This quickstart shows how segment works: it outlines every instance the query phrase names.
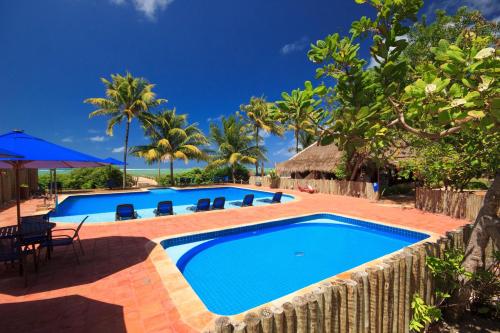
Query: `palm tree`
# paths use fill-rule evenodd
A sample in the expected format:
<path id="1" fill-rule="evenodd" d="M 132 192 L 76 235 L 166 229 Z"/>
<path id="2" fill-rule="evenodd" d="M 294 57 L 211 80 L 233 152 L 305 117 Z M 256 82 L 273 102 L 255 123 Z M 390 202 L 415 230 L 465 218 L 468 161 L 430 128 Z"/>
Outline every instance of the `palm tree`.
<path id="1" fill-rule="evenodd" d="M 314 98 L 315 95 L 323 93 L 325 89 L 323 85 L 313 89 L 311 82 L 307 81 L 305 83 L 305 90 L 296 89 L 290 94 L 283 92 L 282 95 L 283 100 L 276 102 L 277 109 L 275 112 L 275 117 L 280 121 L 287 125 L 289 129 L 293 130 L 295 141 L 295 152 L 299 153 L 299 147 L 300 131 L 309 130 L 314 126 L 309 116 L 314 113 L 315 109 L 322 101 Z"/>
<path id="2" fill-rule="evenodd" d="M 175 110 L 166 110 L 156 114 L 151 114 L 143 118 L 143 127 L 151 142 L 147 145 L 133 147 L 132 151 L 135 155 L 143 158 L 147 161 L 169 162 L 170 166 L 170 179 L 171 185 L 174 185 L 174 161 L 180 159 L 188 163 L 190 159 L 205 159 L 205 154 L 201 146 L 208 144 L 208 140 L 203 134 L 199 128 L 197 123 L 188 124 L 186 114 L 177 115 Z"/>
<path id="3" fill-rule="evenodd" d="M 221 128 L 214 123 L 210 123 L 210 137 L 213 144 L 218 147 L 214 154 L 211 162 L 208 166 L 215 167 L 226 165 L 230 165 L 233 181 L 235 183 L 236 167 L 240 164 L 255 164 L 260 154 L 252 144 L 253 140 L 252 129 L 247 126 L 238 115 L 232 115 L 221 119 L 222 126 Z"/>
<path id="4" fill-rule="evenodd" d="M 166 102 L 164 99 L 157 99 L 153 90 L 154 84 L 149 83 L 146 79 L 133 77 L 129 72 L 125 76 L 116 73 L 111 75 L 111 81 L 101 77 L 101 80 L 105 86 L 106 98 L 89 98 L 84 101 L 97 107 L 98 109 L 89 114 L 89 118 L 96 116 L 106 116 L 110 117 L 107 126 L 106 132 L 109 136 L 113 136 L 113 129 L 115 125 L 120 123 L 125 120 L 126 124 L 125 141 L 124 145 L 123 188 L 126 188 L 127 162 L 128 145 L 130 125 L 134 118 L 141 118 L 152 108 Z"/>
<path id="5" fill-rule="evenodd" d="M 261 138 L 259 134 L 260 131 L 281 136 L 283 135 L 283 127 L 278 124 L 273 114 L 273 104 L 266 101 L 265 97 L 251 97 L 249 104 L 240 106 L 240 110 L 245 113 L 254 131 L 255 141 L 255 146 L 258 151 L 260 149 L 259 145 Z M 258 176 L 259 162 L 258 158 L 255 163 L 255 169 L 256 167 L 255 175 Z"/>

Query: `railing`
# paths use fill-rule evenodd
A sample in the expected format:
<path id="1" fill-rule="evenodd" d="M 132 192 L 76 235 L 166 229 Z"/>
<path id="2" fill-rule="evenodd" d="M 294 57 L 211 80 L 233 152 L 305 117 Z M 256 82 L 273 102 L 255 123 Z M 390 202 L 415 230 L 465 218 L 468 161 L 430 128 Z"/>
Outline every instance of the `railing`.
<path id="1" fill-rule="evenodd" d="M 270 307 L 263 307 L 256 311 L 247 313 L 236 318 L 220 317 L 215 320 L 212 332 L 237 332 L 241 333 L 256 332 L 268 333 L 277 332 L 349 332 L 358 333 L 381 332 L 408 332 L 412 314 L 410 304 L 413 295 L 418 293 L 427 304 L 436 304 L 434 282 L 426 265 L 426 257 L 433 256 L 443 258 L 445 250 L 452 248 L 464 249 L 471 232 L 471 226 L 467 225 L 442 237 L 436 242 L 428 242 L 414 245 L 386 258 L 378 264 L 356 271 L 345 279 L 336 278 L 317 285 L 314 291 L 295 297 L 290 301 Z"/>
<path id="2" fill-rule="evenodd" d="M 262 186 L 279 188 L 284 189 L 297 189 L 299 186 L 304 187 L 308 185 L 312 186 L 317 191 L 321 193 L 339 195 L 344 195 L 363 198 L 376 199 L 376 194 L 373 189 L 373 184 L 371 183 L 356 181 L 345 181 L 316 179 L 301 179 L 281 178 L 271 181 L 271 177 L 261 177 L 251 176 L 249 182 L 250 184 L 254 185 L 260 182 Z"/>
<path id="3" fill-rule="evenodd" d="M 466 219 L 470 221 L 475 219 L 483 203 L 484 199 L 484 195 L 479 195 L 473 192 L 456 192 L 437 189 L 417 188 L 416 193 L 416 208 L 430 212 L 443 214 L 460 219 Z"/>

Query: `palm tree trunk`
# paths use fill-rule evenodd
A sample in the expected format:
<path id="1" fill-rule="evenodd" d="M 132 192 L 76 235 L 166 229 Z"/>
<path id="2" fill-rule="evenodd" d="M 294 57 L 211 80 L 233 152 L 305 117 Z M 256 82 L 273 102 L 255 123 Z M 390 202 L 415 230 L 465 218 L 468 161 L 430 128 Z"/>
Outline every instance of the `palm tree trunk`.
<path id="1" fill-rule="evenodd" d="M 122 186 L 124 190 L 125 189 L 127 184 L 126 185 L 127 169 L 127 161 L 128 145 L 129 135 L 130 125 L 130 121 L 127 121 L 126 128 L 125 140 L 124 151 L 124 157 L 123 176 L 123 182 Z"/>
<path id="2" fill-rule="evenodd" d="M 174 167 L 173 163 L 174 163 L 173 159 L 170 159 L 170 181 L 172 186 L 174 186 L 175 185 L 174 180 Z"/>
<path id="3" fill-rule="evenodd" d="M 255 130 L 255 135 L 256 145 L 257 153 L 259 150 L 259 129 L 257 126 Z M 258 176 L 259 164 L 258 158 L 256 158 L 255 167 L 256 168 L 255 175 Z"/>
<path id="4" fill-rule="evenodd" d="M 300 130 L 296 129 L 294 134 L 295 136 L 296 143 L 295 145 L 296 155 L 299 151 L 299 131 Z"/>
<path id="5" fill-rule="evenodd" d="M 232 176 L 233 180 L 233 183 L 236 183 L 235 176 L 235 167 L 234 163 L 231 167 Z"/>
<path id="6" fill-rule="evenodd" d="M 158 161 L 158 181 L 160 180 L 161 176 L 161 169 L 160 171 L 161 165 L 161 161 Z"/>

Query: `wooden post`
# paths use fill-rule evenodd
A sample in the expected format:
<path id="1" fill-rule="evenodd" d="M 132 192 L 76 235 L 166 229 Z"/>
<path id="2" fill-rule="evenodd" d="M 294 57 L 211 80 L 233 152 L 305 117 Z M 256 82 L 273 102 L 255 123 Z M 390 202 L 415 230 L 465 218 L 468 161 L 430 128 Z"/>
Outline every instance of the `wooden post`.
<path id="1" fill-rule="evenodd" d="M 370 320 L 369 331 L 371 333 L 379 333 L 378 328 L 378 319 L 377 315 L 378 305 L 378 268 L 374 267 L 369 267 L 367 268 L 369 287 L 369 307 L 370 311 L 369 316 Z"/>
<path id="2" fill-rule="evenodd" d="M 347 299 L 347 295 L 346 284 L 345 280 L 340 279 L 333 281 L 338 287 L 338 296 L 339 318 L 339 333 L 347 333 L 348 327 L 348 319 L 347 314 L 348 316 L 347 307 L 348 306 Z"/>
<path id="3" fill-rule="evenodd" d="M 261 333 L 261 322 L 260 318 L 257 314 L 253 312 L 250 312 L 245 315 L 244 320 L 244 321 L 246 325 L 246 332 L 249 333 Z"/>
<path id="4" fill-rule="evenodd" d="M 329 283 L 323 283 L 321 287 L 324 293 L 324 308 L 323 312 L 324 316 L 324 332 L 327 333 L 332 333 L 333 331 L 332 327 L 333 315 L 333 289 L 331 284 Z"/>
<path id="5" fill-rule="evenodd" d="M 285 333 L 286 331 L 286 327 L 283 307 L 278 307 L 274 306 L 270 309 L 273 313 L 274 323 L 274 332 L 277 333 Z"/>
<path id="6" fill-rule="evenodd" d="M 240 322 L 234 325 L 234 333 L 247 333 L 246 326 L 245 322 Z"/>
<path id="7" fill-rule="evenodd" d="M 304 296 L 306 300 L 308 309 L 308 333 L 320 333 L 322 325 L 321 322 L 320 307 L 317 300 L 315 293 L 311 293 Z"/>
<path id="8" fill-rule="evenodd" d="M 398 256 L 399 266 L 399 294 L 398 307 L 399 307 L 398 311 L 399 315 L 398 322 L 398 332 L 402 333 L 406 331 L 405 322 L 405 307 L 407 294 L 406 283 L 406 261 L 403 255 Z"/>
<path id="9" fill-rule="evenodd" d="M 340 295 L 339 297 L 340 291 L 340 286 L 338 285 L 334 282 L 333 284 L 332 282 L 332 332 L 335 333 L 340 333 Z"/>
<path id="10" fill-rule="evenodd" d="M 261 320 L 262 330 L 263 333 L 273 333 L 273 313 L 270 308 L 264 307 L 262 308 L 261 308 L 259 312 Z"/>
<path id="11" fill-rule="evenodd" d="M 412 295 L 411 284 L 411 277 L 412 269 L 413 257 L 411 253 L 405 251 L 404 254 L 406 270 L 405 279 L 405 305 L 404 303 L 405 308 L 404 317 L 404 332 L 409 333 L 410 313 L 410 304 Z"/>
<path id="12" fill-rule="evenodd" d="M 218 333 L 232 333 L 233 331 L 233 327 L 228 317 L 218 317 L 215 321 L 215 332 Z"/>
<path id="13" fill-rule="evenodd" d="M 324 322 L 325 320 L 325 291 L 323 287 L 324 286 L 320 286 L 314 290 L 313 294 L 319 307 L 318 309 L 318 313 L 319 325 L 320 332 L 324 332 L 325 330 L 325 326 Z"/>
<path id="14" fill-rule="evenodd" d="M 364 271 L 359 271 L 352 274 L 351 278 L 358 283 L 358 289 L 359 309 L 358 307 L 359 316 L 358 331 L 361 333 L 369 333 L 369 293 L 368 274 Z"/>
<path id="15" fill-rule="evenodd" d="M 348 315 L 348 332 L 356 333 L 359 332 L 358 321 L 360 308 L 358 302 L 358 289 L 357 282 L 350 280 L 346 280 L 347 294 L 347 299 L 348 307 L 347 305 Z"/>
<path id="16" fill-rule="evenodd" d="M 296 332 L 299 333 L 307 333 L 308 331 L 308 315 L 307 302 L 305 298 L 301 296 L 297 296 L 293 298 L 292 302 L 294 306 L 296 313 L 296 321 L 297 319 Z"/>
<path id="17" fill-rule="evenodd" d="M 392 266 L 386 263 L 384 263 L 379 266 L 382 268 L 383 280 L 383 284 L 382 319 L 382 333 L 388 333 L 392 332 L 392 316 L 393 292 L 392 288 L 393 270 Z"/>
<path id="18" fill-rule="evenodd" d="M 286 331 L 288 333 L 295 332 L 296 324 L 296 316 L 295 309 L 292 303 L 288 302 L 287 302 L 282 305 L 283 307 L 285 317 Z"/>

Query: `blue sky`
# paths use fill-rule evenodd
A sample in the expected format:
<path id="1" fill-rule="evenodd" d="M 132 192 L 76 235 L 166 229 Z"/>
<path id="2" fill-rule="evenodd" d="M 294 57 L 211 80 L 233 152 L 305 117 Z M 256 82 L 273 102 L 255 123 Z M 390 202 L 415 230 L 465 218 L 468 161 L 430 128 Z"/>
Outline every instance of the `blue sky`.
<path id="1" fill-rule="evenodd" d="M 315 66 L 307 60 L 306 54 L 309 43 L 334 32 L 347 33 L 352 21 L 364 15 L 373 14 L 369 6 L 360 6 L 349 0 L 149 0 L 32 0 L 0 1 L 0 91 L 2 103 L 0 107 L 0 134 L 19 127 L 31 134 L 101 157 L 111 156 L 121 158 L 124 132 L 122 127 L 116 128 L 114 137 L 104 135 L 106 118 L 87 119 L 92 107 L 82 103 L 85 98 L 103 96 L 103 86 L 98 78 L 129 71 L 136 76 L 142 76 L 155 83 L 158 96 L 169 100 L 168 108 L 176 107 L 179 113 L 188 113 L 190 121 L 197 122 L 206 133 L 209 122 L 234 112 L 253 95 L 265 95 L 270 101 L 279 99 L 281 92 L 303 86 L 303 81 L 313 79 Z M 431 11 L 438 7 L 453 10 L 460 4 L 472 5 L 482 10 L 489 19 L 500 17 L 500 11 L 494 0 L 426 1 L 425 11 Z M 269 152 L 269 166 L 289 157 L 288 148 L 293 146 L 290 132 L 284 139 L 270 137 L 265 139 Z M 130 141 L 132 145 L 146 142 L 137 123 L 132 128 Z M 144 167 L 144 162 L 131 157 L 130 167 Z"/>

